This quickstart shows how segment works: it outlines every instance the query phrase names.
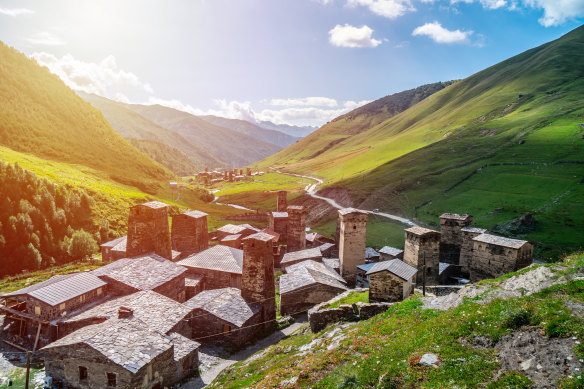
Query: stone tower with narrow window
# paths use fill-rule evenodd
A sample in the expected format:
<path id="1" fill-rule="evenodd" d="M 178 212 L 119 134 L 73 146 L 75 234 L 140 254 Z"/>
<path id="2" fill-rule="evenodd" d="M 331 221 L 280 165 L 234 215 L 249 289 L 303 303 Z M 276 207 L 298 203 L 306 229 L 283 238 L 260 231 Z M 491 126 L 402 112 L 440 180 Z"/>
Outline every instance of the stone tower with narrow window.
<path id="1" fill-rule="evenodd" d="M 283 190 L 279 190 L 277 193 L 277 207 L 276 211 L 279 212 L 286 212 L 287 208 L 287 191 Z"/>
<path id="2" fill-rule="evenodd" d="M 126 253 L 127 257 L 131 257 L 154 252 L 156 254 L 167 259 L 172 259 L 171 246 L 171 240 L 168 219 L 168 208 L 167 204 L 156 201 L 152 201 L 143 204 L 132 206 L 129 215 Z"/>
<path id="3" fill-rule="evenodd" d="M 287 237 L 286 241 L 287 243 L 287 251 L 290 252 L 302 250 L 306 248 L 306 209 L 302 206 L 287 206 L 288 220 L 286 233 Z"/>
<path id="4" fill-rule="evenodd" d="M 176 215 L 172 217 L 172 228 L 171 233 L 172 249 L 182 253 L 196 253 L 204 250 L 208 248 L 208 241 L 207 214 L 203 212 L 194 210 L 182 214 Z"/>
<path id="5" fill-rule="evenodd" d="M 439 275 L 440 237 L 440 232 L 417 226 L 405 230 L 404 262 L 405 262 L 418 269 L 418 271 L 415 279 L 417 284 L 422 284 L 425 271 L 427 284 L 436 283 Z"/>
<path id="6" fill-rule="evenodd" d="M 354 285 L 356 281 L 357 270 L 356 266 L 365 263 L 366 237 L 366 226 L 369 214 L 352 208 L 346 208 L 338 211 L 338 226 L 339 236 L 338 240 L 339 248 L 339 255 L 341 276 L 346 280 L 349 285 Z"/>

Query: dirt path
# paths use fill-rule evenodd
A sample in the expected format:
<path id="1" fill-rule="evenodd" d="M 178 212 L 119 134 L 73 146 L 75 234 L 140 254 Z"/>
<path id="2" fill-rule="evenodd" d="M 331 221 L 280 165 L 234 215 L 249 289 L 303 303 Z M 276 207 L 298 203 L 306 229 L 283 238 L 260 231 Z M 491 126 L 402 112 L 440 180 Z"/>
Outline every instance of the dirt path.
<path id="1" fill-rule="evenodd" d="M 299 318 L 291 325 L 281 330 L 276 331 L 270 335 L 258 341 L 252 345 L 226 358 L 221 358 L 218 354 L 216 349 L 202 347 L 199 353 L 201 362 L 201 372 L 199 376 L 178 387 L 184 389 L 196 389 L 203 388 L 210 384 L 222 371 L 237 362 L 248 358 L 257 352 L 265 349 L 274 344 L 299 329 L 303 323 L 307 321 L 306 314 Z"/>
<path id="2" fill-rule="evenodd" d="M 337 209 L 341 209 L 346 208 L 339 204 L 334 200 L 330 198 L 324 197 L 317 194 L 317 190 L 318 186 L 322 184 L 323 180 L 315 177 L 297 174 L 289 173 L 285 173 L 272 168 L 270 168 L 281 174 L 293 176 L 300 177 L 312 180 L 317 181 L 316 183 L 306 185 L 305 190 L 307 194 L 314 198 L 322 200 L 326 202 L 333 207 Z M 416 226 L 417 224 L 410 220 L 396 215 L 380 212 L 375 212 L 370 210 L 356 209 L 359 211 L 387 218 L 401 223 L 408 226 Z"/>

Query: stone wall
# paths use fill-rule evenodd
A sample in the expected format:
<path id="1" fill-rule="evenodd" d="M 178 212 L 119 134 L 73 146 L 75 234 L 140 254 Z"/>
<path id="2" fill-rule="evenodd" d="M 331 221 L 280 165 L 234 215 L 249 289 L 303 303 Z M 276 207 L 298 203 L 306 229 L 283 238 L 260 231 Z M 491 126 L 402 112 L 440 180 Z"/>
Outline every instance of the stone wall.
<path id="1" fill-rule="evenodd" d="M 461 229 L 470 226 L 472 223 L 473 217 L 469 215 L 461 215 L 443 214 L 440 218 L 440 223 L 441 227 L 440 232 L 440 239 L 441 243 L 452 245 L 460 247 L 462 244 L 462 238 Z"/>
<path id="2" fill-rule="evenodd" d="M 275 209 L 279 212 L 286 212 L 287 206 L 287 191 L 283 190 L 279 190 L 277 193 L 277 209 Z"/>
<path id="3" fill-rule="evenodd" d="M 63 303 L 64 307 L 60 304 L 56 306 L 51 306 L 33 297 L 26 295 L 15 299 L 26 302 L 26 312 L 48 321 L 53 320 L 61 316 L 63 312 L 70 312 L 81 307 L 89 304 L 106 296 L 109 291 L 109 285 L 105 285 L 97 289 L 92 290 L 80 296 L 78 296 Z M 36 315 L 35 308 L 36 306 L 40 307 L 41 311 L 40 315 Z"/>
<path id="4" fill-rule="evenodd" d="M 371 301 L 398 302 L 403 300 L 411 294 L 412 290 L 412 286 L 411 282 L 404 281 L 400 278 L 387 271 L 382 271 L 369 275 L 369 300 Z"/>
<path id="5" fill-rule="evenodd" d="M 202 276 L 204 277 L 204 290 L 220 289 L 230 287 L 241 289 L 241 281 L 242 277 L 241 274 L 231 273 L 215 270 L 207 269 L 203 269 L 195 268 L 197 269 L 188 268 L 188 273 L 190 274 Z"/>
<path id="6" fill-rule="evenodd" d="M 192 215 L 186 214 L 181 214 L 173 216 L 172 221 L 172 232 L 171 237 L 173 250 L 183 253 L 196 253 L 204 250 L 208 248 L 208 238 L 207 215 L 201 212 L 199 212 Z"/>
<path id="7" fill-rule="evenodd" d="M 264 233 L 260 233 L 251 235 L 243 240 L 244 247 L 243 252 L 243 264 L 241 294 L 242 298 L 251 302 L 259 302 L 262 306 L 261 321 L 267 323 L 262 327 L 267 330 L 274 328 L 276 316 L 274 271 L 274 264 L 272 236 Z"/>
<path id="8" fill-rule="evenodd" d="M 262 322 L 260 314 L 254 316 L 244 323 L 240 329 L 232 323 L 223 320 L 207 312 L 200 309 L 193 310 L 193 319 L 190 321 L 192 330 L 190 338 L 196 342 L 213 345 L 220 343 L 236 348 L 241 348 L 247 343 L 256 339 L 263 330 L 263 326 L 258 324 Z"/>
<path id="9" fill-rule="evenodd" d="M 365 264 L 366 234 L 366 227 L 368 214 L 358 211 L 346 212 L 340 209 L 339 214 L 339 220 L 340 226 L 339 231 L 339 250 L 340 272 L 341 276 L 346 280 L 348 285 L 355 285 L 358 272 L 357 265 Z"/>
<path id="10" fill-rule="evenodd" d="M 437 282 L 439 271 L 439 261 L 440 233 L 436 231 L 424 229 L 426 231 L 421 234 L 415 232 L 411 232 L 409 228 L 405 233 L 404 261 L 419 270 L 415 279 L 416 284 L 421 285 L 423 281 L 423 268 L 425 262 L 426 268 L 426 283 Z M 420 227 L 415 227 L 412 229 L 420 229 Z"/>
<path id="11" fill-rule="evenodd" d="M 123 251 L 112 250 L 112 248 L 104 247 L 100 247 L 100 249 L 102 256 L 102 262 L 112 262 L 120 259 L 126 257 L 126 253 L 127 252 Z"/>
<path id="12" fill-rule="evenodd" d="M 171 246 L 171 241 L 169 229 L 167 206 L 154 207 L 142 204 L 131 207 L 128 222 L 128 234 L 126 250 L 127 256 L 130 257 L 153 252 L 167 259 L 172 259 Z"/>
<path id="13" fill-rule="evenodd" d="M 304 311 L 318 304 L 329 300 L 345 291 L 345 289 L 337 288 L 332 286 L 321 284 L 315 284 L 309 287 L 302 288 L 285 293 L 281 293 L 280 298 L 280 315 L 290 315 Z"/>
<path id="14" fill-rule="evenodd" d="M 477 241 L 473 241 L 473 256 L 470 265 L 470 282 L 476 282 L 488 278 L 495 278 L 507 273 L 516 271 L 531 264 L 532 263 L 533 245 L 529 243 L 524 244 L 521 248 L 517 249 Z"/>
<path id="15" fill-rule="evenodd" d="M 472 262 L 473 258 L 473 253 L 474 243 L 473 238 L 487 231 L 483 229 L 462 229 L 461 232 L 462 238 L 462 242 L 460 252 L 460 260 L 459 260 L 461 276 L 468 279 L 470 278 L 470 266 Z"/>
<path id="16" fill-rule="evenodd" d="M 287 251 L 289 252 L 302 250 L 306 248 L 306 209 L 302 206 L 290 206 L 287 208 L 288 216 L 288 221 L 286 237 L 287 237 Z"/>
<path id="17" fill-rule="evenodd" d="M 268 214 L 269 224 L 269 228 L 280 235 L 280 241 L 286 240 L 287 236 L 288 217 L 275 217 L 271 212 Z"/>

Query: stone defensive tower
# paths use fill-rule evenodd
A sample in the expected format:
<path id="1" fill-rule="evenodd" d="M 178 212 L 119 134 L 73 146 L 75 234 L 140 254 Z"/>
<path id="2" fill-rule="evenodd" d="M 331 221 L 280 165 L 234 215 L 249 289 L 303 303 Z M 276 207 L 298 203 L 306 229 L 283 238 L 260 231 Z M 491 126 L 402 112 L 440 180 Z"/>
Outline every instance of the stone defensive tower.
<path id="1" fill-rule="evenodd" d="M 167 204 L 157 201 L 154 201 L 130 207 L 128 222 L 128 228 L 126 254 L 129 257 L 145 254 L 153 252 L 167 259 L 171 259 L 171 242 L 168 219 L 168 208 Z"/>
<path id="2" fill-rule="evenodd" d="M 425 264 L 426 283 L 436 283 L 439 273 L 439 266 L 440 232 L 417 226 L 405 229 L 404 261 L 419 270 L 415 278 L 417 284 L 419 285 L 423 283 L 424 267 Z"/>
<path id="3" fill-rule="evenodd" d="M 279 212 L 286 212 L 287 208 L 287 191 L 283 190 L 279 190 L 277 193 L 277 204 L 276 211 Z"/>
<path id="4" fill-rule="evenodd" d="M 487 230 L 479 228 L 471 227 L 464 227 L 461 229 L 462 239 L 462 243 L 460 253 L 460 261 L 459 263 L 461 267 L 460 270 L 461 276 L 465 278 L 470 279 L 470 267 L 472 263 L 474 242 L 473 239 L 478 236 L 487 232 Z"/>
<path id="5" fill-rule="evenodd" d="M 353 285 L 356 283 L 357 265 L 365 264 L 366 236 L 366 226 L 368 218 L 368 214 L 352 208 L 346 208 L 338 211 L 339 217 L 338 221 L 339 241 L 339 255 L 341 276 L 346 280 L 349 285 Z"/>
<path id="6" fill-rule="evenodd" d="M 276 310 L 274 272 L 274 265 L 272 236 L 268 234 L 260 232 L 249 236 L 243 239 L 243 261 L 241 294 L 244 299 L 251 302 L 258 302 L 262 307 L 261 322 L 264 322 L 263 329 L 270 330 L 276 327 Z"/>
<path id="7" fill-rule="evenodd" d="M 287 252 L 290 252 L 302 250 L 306 248 L 306 211 L 304 206 L 288 206 L 287 209 L 288 216 L 287 233 L 286 232 L 287 240 Z"/>
<path id="8" fill-rule="evenodd" d="M 176 215 L 172 217 L 172 228 L 171 233 L 172 249 L 184 253 L 196 253 L 204 250 L 208 248 L 208 241 L 207 214 L 203 212 L 194 210 L 182 214 Z"/>
<path id="9" fill-rule="evenodd" d="M 289 217 L 287 212 L 268 212 L 269 224 L 269 228 L 280 235 L 283 241 L 287 238 L 287 231 L 288 219 Z"/>
<path id="10" fill-rule="evenodd" d="M 440 262 L 448 263 L 456 265 L 460 264 L 460 253 L 463 240 L 463 236 L 461 232 L 462 228 L 470 226 L 472 224 L 473 216 L 466 214 L 461 215 L 449 213 L 445 213 L 440 216 L 441 233 L 440 244 Z"/>

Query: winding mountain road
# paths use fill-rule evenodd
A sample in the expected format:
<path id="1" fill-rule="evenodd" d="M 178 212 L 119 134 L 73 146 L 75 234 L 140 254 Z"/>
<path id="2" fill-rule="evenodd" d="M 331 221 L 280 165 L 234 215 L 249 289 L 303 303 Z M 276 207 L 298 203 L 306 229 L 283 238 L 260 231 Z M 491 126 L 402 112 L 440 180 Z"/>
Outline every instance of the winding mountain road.
<path id="1" fill-rule="evenodd" d="M 297 174 L 289 173 L 282 172 L 274 168 L 269 168 L 281 174 L 282 174 L 310 179 L 317 182 L 312 184 L 307 184 L 304 189 L 308 195 L 314 198 L 322 200 L 326 202 L 333 207 L 337 209 L 341 209 L 346 208 L 337 203 L 334 199 L 328 198 L 317 194 L 317 187 L 323 183 L 323 180 L 315 177 Z M 360 209 L 354 208 L 359 211 L 374 215 L 381 216 L 398 222 L 408 226 L 417 226 L 416 223 L 406 218 L 395 215 L 382 212 L 376 212 L 369 210 Z"/>

